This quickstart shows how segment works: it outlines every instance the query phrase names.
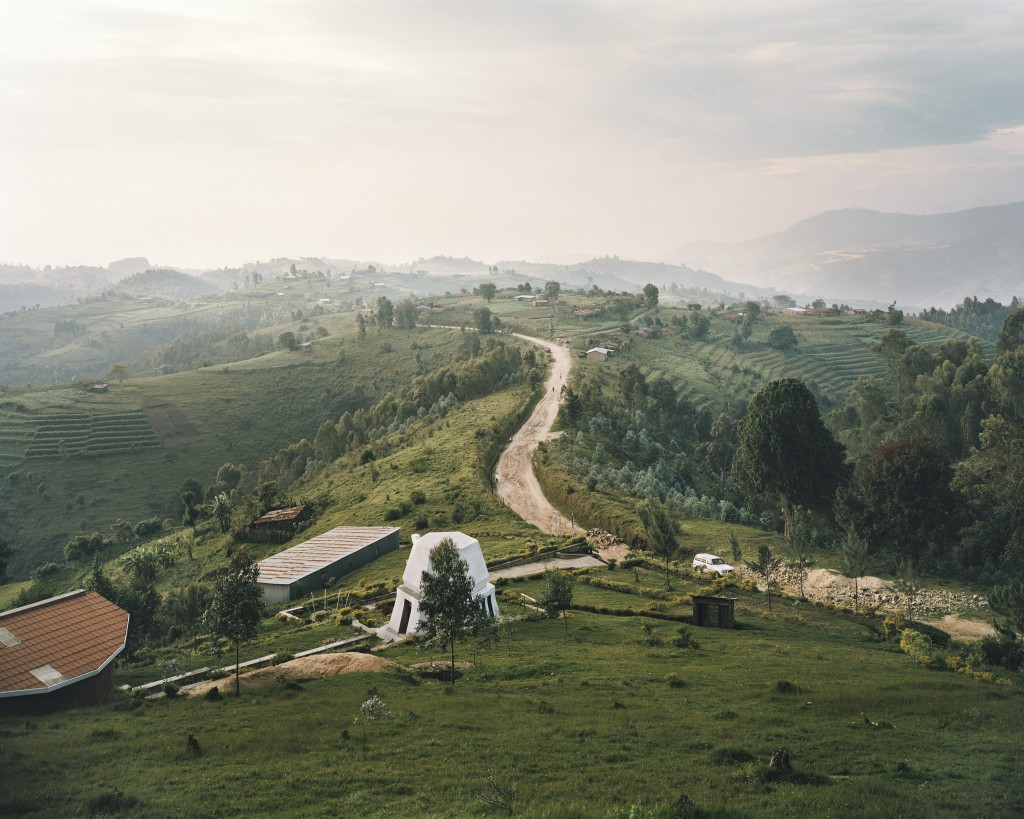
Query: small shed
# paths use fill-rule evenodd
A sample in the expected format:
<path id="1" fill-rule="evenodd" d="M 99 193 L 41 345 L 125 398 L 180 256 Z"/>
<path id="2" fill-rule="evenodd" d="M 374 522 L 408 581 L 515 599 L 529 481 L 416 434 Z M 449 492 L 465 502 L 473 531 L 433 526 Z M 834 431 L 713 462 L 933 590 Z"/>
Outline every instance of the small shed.
<path id="1" fill-rule="evenodd" d="M 614 352 L 611 349 L 603 347 L 596 347 L 588 350 L 586 354 L 587 360 L 604 361 Z"/>
<path id="2" fill-rule="evenodd" d="M 259 573 L 258 582 L 263 591 L 264 604 L 285 603 L 306 592 L 322 588 L 330 580 L 348 573 L 371 562 L 381 555 L 397 549 L 399 545 L 399 529 L 395 527 L 342 527 L 331 530 L 258 562 Z"/>
<path id="3" fill-rule="evenodd" d="M 96 592 L 78 590 L 0 613 L 0 715 L 39 713 L 63 708 L 112 703 L 114 699 L 114 659 L 125 648 L 129 614 Z"/>
<path id="4" fill-rule="evenodd" d="M 395 603 L 388 627 L 394 633 L 402 635 L 415 631 L 421 619 L 419 604 L 421 599 L 421 575 L 430 568 L 431 551 L 446 538 L 452 540 L 457 548 L 460 556 L 467 563 L 468 573 L 474 584 L 472 594 L 483 609 L 494 618 L 498 616 L 495 586 L 489 582 L 488 571 L 479 541 L 459 531 L 432 532 L 422 536 L 414 533 L 412 549 L 403 574 L 402 583 L 398 588 Z"/>
<path id="5" fill-rule="evenodd" d="M 282 543 L 290 539 L 309 524 L 312 514 L 309 507 L 305 505 L 300 505 L 294 507 L 272 510 L 258 518 L 250 525 L 245 533 L 246 538 L 263 542 L 275 542 Z"/>
<path id="6" fill-rule="evenodd" d="M 699 596 L 695 595 L 692 599 L 693 603 L 693 624 L 697 626 L 724 628 L 735 628 L 735 620 L 734 611 L 737 598 L 733 597 L 723 597 Z"/>

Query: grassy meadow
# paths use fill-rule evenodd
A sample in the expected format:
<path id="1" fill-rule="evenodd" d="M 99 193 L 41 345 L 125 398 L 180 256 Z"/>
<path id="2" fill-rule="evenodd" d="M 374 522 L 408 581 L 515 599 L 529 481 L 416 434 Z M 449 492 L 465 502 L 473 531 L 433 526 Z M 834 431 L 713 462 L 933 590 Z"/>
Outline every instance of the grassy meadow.
<path id="1" fill-rule="evenodd" d="M 560 621 L 522 620 L 503 626 L 497 646 L 472 648 L 460 643 L 456 659 L 469 663 L 455 687 L 411 673 L 403 667 L 444 656 L 404 645 L 384 652 L 403 669 L 273 685 L 216 702 L 180 698 L 145 701 L 41 717 L 0 720 L 0 755 L 8 783 L 0 793 L 0 811 L 6 815 L 70 814 L 172 816 L 272 815 L 321 816 L 466 816 L 494 814 L 480 799 L 489 779 L 517 783 L 515 809 L 518 815 L 564 817 L 691 816 L 1016 816 L 1024 809 L 1024 775 L 1014 761 L 1024 750 L 1019 730 L 1020 690 L 923 668 L 875 635 L 868 620 L 788 601 L 767 612 L 761 596 L 740 592 L 737 630 L 689 629 L 700 647 L 676 648 L 677 622 L 574 612 L 566 634 Z M 640 570 L 636 594 L 576 584 L 578 602 L 615 608 L 659 605 L 641 590 L 660 588 L 661 575 Z M 371 693 L 381 696 L 393 718 L 371 728 L 366 740 L 353 719 Z M 524 614 L 508 593 L 540 594 L 541 580 L 508 584 L 502 605 L 506 614 Z M 778 748 L 788 749 L 794 770 L 780 775 L 766 766 Z M 293 635 L 334 637 L 331 626 L 296 626 Z M 187 735 L 194 732 L 203 750 L 197 758 L 186 752 Z M 631 585 L 632 570 L 595 573 Z M 678 594 L 696 589 L 694 582 L 674 579 Z"/>

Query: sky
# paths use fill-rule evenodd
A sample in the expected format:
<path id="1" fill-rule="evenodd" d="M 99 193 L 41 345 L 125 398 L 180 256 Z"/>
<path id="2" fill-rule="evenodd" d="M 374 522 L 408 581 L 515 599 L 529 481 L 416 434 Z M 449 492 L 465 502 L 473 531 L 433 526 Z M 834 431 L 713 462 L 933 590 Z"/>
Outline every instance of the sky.
<path id="1" fill-rule="evenodd" d="M 319 256 L 400 262 L 438 254 L 491 261 L 607 255 L 656 260 L 692 240 L 737 241 L 775 232 L 823 210 L 856 206 L 909 213 L 935 213 L 1024 200 L 1024 4 L 1016 0 L 653 2 L 322 0 L 134 0 L 11 0 L 0 3 L 0 264 L 101 264 L 130 255 L 169 265 L 216 267 L 284 256 Z"/>

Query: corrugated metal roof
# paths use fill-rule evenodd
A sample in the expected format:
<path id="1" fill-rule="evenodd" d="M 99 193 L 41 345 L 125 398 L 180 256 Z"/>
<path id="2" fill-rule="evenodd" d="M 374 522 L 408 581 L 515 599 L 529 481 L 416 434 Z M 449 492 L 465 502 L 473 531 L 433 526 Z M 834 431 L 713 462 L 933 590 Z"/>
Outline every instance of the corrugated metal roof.
<path id="1" fill-rule="evenodd" d="M 302 514 L 305 506 L 301 505 L 299 506 L 270 511 L 254 521 L 254 524 L 258 524 L 276 522 L 284 522 L 293 520 Z"/>
<path id="2" fill-rule="evenodd" d="M 92 675 L 106 666 L 124 647 L 129 614 L 97 593 L 80 590 L 71 593 L 0 613 L 2 628 L 20 642 L 10 646 L 7 641 L 0 643 L 0 696 L 39 692 Z"/>
<path id="3" fill-rule="evenodd" d="M 400 530 L 396 527 L 338 527 L 263 560 L 258 563 L 260 583 L 277 584 L 290 584 L 301 580 L 311 574 L 329 566 L 346 556 L 372 545 L 387 536 Z"/>

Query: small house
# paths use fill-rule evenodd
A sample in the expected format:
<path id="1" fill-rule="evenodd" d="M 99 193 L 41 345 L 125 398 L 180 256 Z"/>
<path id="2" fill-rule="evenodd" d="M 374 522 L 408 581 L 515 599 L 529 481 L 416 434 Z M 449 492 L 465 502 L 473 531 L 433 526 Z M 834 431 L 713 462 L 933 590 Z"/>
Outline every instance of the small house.
<path id="1" fill-rule="evenodd" d="M 79 590 L 0 613 L 0 715 L 48 712 L 62 708 L 113 703 L 114 698 L 114 660 L 126 645 L 129 614 L 96 592 Z"/>
<path id="2" fill-rule="evenodd" d="M 693 624 L 697 626 L 724 628 L 735 628 L 735 618 L 734 613 L 736 598 L 731 596 L 727 598 L 695 595 L 692 597 L 693 607 Z"/>
<path id="3" fill-rule="evenodd" d="M 396 597 L 395 603 L 388 626 L 389 630 L 399 635 L 404 635 L 415 631 L 421 620 L 420 607 L 422 574 L 430 568 L 430 552 L 445 539 L 451 539 L 457 547 L 460 557 L 467 562 L 469 576 L 473 581 L 473 596 L 492 617 L 498 616 L 495 586 L 488 580 L 488 571 L 479 541 L 461 532 L 432 532 L 422 536 L 414 533 L 412 548 Z"/>
<path id="4" fill-rule="evenodd" d="M 371 562 L 381 555 L 397 549 L 399 545 L 399 529 L 395 527 L 347 527 L 341 526 L 262 560 L 257 564 L 259 571 L 258 582 L 263 592 L 264 604 L 285 603 L 308 592 L 324 587 L 328 581 L 346 574 Z"/>
<path id="5" fill-rule="evenodd" d="M 603 347 L 597 347 L 587 350 L 586 356 L 587 360 L 600 361 L 606 360 L 613 352 L 611 349 Z"/>

